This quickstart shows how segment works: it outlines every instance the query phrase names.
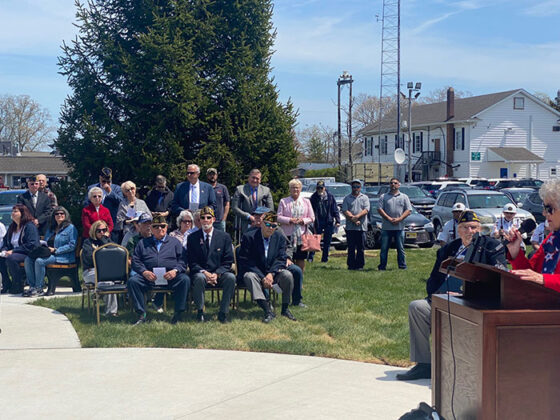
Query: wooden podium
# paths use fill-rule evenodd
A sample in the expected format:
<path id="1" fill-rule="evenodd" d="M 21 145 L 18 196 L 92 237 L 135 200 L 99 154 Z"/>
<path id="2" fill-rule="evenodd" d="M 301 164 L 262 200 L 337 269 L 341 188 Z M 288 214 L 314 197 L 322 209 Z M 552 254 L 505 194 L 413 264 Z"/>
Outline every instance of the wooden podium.
<path id="1" fill-rule="evenodd" d="M 560 419 L 560 294 L 537 284 L 521 280 L 511 273 L 486 265 L 462 262 L 454 266 L 454 260 L 445 260 L 440 270 L 464 281 L 464 295 L 460 297 L 437 295 L 432 296 L 432 403 L 446 419 L 453 419 L 452 408 L 457 419 Z"/>

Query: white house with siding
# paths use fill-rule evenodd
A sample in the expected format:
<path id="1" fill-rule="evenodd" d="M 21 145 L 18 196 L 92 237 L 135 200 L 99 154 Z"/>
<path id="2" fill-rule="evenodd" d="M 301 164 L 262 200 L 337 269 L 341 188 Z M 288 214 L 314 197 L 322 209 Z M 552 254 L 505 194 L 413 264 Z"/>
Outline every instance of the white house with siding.
<path id="1" fill-rule="evenodd" d="M 560 113 L 523 89 L 464 98 L 455 99 L 453 89 L 449 88 L 446 102 L 412 106 L 412 159 L 414 180 L 432 179 L 443 176 L 499 178 L 508 177 L 530 177 L 544 179 L 557 176 L 560 171 Z M 395 147 L 403 147 L 408 157 L 408 130 L 401 130 L 401 138 L 397 140 L 396 125 L 396 113 L 384 119 L 380 126 L 376 124 L 361 130 L 363 149 L 362 163 L 374 162 L 393 163 Z M 405 178 L 406 164 L 395 166 L 395 175 L 401 179 Z"/>

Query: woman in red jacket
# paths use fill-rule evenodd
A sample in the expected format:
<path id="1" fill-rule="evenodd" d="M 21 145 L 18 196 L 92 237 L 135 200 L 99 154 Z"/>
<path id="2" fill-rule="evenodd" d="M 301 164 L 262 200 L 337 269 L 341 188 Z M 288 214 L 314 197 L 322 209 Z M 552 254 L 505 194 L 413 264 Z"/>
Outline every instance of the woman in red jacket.
<path id="1" fill-rule="evenodd" d="M 560 252 L 560 179 L 553 179 L 544 183 L 541 187 L 539 193 L 543 202 L 543 214 L 548 222 L 551 233 L 546 237 L 539 248 L 531 258 L 527 259 L 524 253 L 520 251 L 522 239 L 521 234 L 514 228 L 506 238 L 511 242 L 507 245 L 508 249 L 508 258 L 512 265 L 512 273 L 517 274 L 522 280 L 531 281 L 560 292 L 560 266 L 559 262 Z"/>
<path id="2" fill-rule="evenodd" d="M 89 205 L 83 208 L 81 217 L 82 221 L 83 231 L 82 237 L 88 238 L 90 229 L 93 223 L 98 220 L 102 220 L 106 222 L 110 233 L 113 229 L 113 223 L 110 212 L 102 203 L 103 193 L 100 187 L 94 187 L 88 191 L 88 197 L 90 201 Z"/>

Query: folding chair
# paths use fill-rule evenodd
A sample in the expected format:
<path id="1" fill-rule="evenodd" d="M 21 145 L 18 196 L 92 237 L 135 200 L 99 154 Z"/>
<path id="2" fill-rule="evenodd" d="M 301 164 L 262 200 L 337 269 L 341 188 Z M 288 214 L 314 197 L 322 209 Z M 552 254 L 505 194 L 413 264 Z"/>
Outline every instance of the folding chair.
<path id="1" fill-rule="evenodd" d="M 95 286 L 93 292 L 93 297 L 96 303 L 97 324 L 100 325 L 100 298 L 106 295 L 114 294 L 118 295 L 127 294 L 126 284 L 128 277 L 128 251 L 125 247 L 113 243 L 109 243 L 97 248 L 93 253 L 93 259 L 95 271 Z M 104 282 L 110 282 L 114 284 L 108 284 Z"/>

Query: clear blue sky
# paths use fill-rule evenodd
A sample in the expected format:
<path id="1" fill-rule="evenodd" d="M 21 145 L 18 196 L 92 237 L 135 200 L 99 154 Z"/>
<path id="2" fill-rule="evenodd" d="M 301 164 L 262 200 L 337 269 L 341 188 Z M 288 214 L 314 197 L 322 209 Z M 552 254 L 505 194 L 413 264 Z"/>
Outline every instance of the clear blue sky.
<path id="1" fill-rule="evenodd" d="M 560 0 L 401 0 L 401 81 L 422 81 L 424 93 L 451 84 L 456 90 L 469 91 L 476 95 L 524 87 L 529 92 L 544 92 L 553 98 L 560 87 Z M 299 127 L 317 123 L 336 128 L 336 80 L 343 70 L 348 70 L 354 77 L 354 93 L 379 94 L 381 22 L 376 21 L 376 15 L 382 16 L 382 0 L 276 0 L 273 19 L 277 32 L 275 51 L 272 61 L 273 73 L 282 101 L 291 100 L 299 111 Z M 62 103 L 69 90 L 56 65 L 62 40 L 71 40 L 76 32 L 73 25 L 75 9 L 73 0 L 0 0 L 0 94 L 28 94 L 50 110 L 55 122 Z M 343 99 L 347 100 L 349 94 L 344 90 Z"/>

